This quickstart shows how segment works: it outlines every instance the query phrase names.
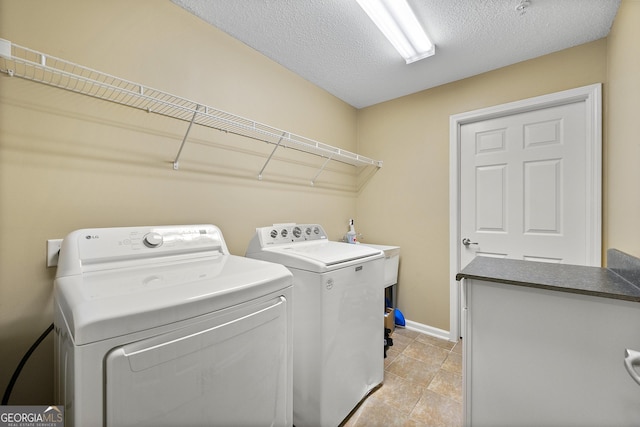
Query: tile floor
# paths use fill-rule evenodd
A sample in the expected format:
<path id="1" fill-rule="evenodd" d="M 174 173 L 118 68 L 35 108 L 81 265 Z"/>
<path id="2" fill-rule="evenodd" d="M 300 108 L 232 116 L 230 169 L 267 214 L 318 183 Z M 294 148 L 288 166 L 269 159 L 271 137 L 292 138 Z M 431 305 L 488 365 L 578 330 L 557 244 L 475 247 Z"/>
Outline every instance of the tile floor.
<path id="1" fill-rule="evenodd" d="M 363 401 L 358 409 L 343 423 L 341 427 L 388 427 L 392 426 L 421 427 L 462 426 L 462 342 L 456 344 L 406 329 L 396 328 L 392 335 L 394 345 L 388 349 L 385 363 L 384 384 Z"/>

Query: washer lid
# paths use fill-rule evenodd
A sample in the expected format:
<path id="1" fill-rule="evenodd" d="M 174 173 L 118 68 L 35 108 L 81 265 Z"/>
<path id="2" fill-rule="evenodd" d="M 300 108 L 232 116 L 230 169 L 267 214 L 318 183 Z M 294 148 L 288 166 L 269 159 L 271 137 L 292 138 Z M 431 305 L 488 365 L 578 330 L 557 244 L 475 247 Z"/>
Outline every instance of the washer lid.
<path id="1" fill-rule="evenodd" d="M 104 271 L 91 272 L 79 275 L 56 278 L 54 295 L 57 309 L 61 310 L 76 345 L 81 345 L 173 323 L 229 307 L 291 286 L 292 275 L 284 266 L 232 255 L 218 255 L 193 260 Z"/>
<path id="2" fill-rule="evenodd" d="M 260 254 L 255 253 L 248 255 L 254 257 L 282 264 L 289 267 L 313 271 L 321 272 L 343 267 L 355 263 L 384 257 L 383 252 L 377 249 L 362 245 L 330 241 L 313 241 L 275 247 L 264 248 Z"/>

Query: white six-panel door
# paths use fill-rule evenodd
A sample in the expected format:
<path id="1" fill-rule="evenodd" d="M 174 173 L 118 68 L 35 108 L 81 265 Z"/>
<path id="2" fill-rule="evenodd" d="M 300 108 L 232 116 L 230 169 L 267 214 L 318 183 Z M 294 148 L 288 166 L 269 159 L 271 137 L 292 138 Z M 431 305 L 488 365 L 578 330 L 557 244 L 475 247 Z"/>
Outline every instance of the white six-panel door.
<path id="1" fill-rule="evenodd" d="M 557 262 L 601 266 L 602 168 L 602 108 L 601 83 L 453 115 L 450 120 L 450 338 L 453 342 L 460 337 L 460 285 L 454 278 L 475 256 L 495 256 L 549 262 Z"/>
<path id="2" fill-rule="evenodd" d="M 463 267 L 476 256 L 486 256 L 585 265 L 587 261 L 585 238 L 585 170 L 586 166 L 585 127 L 585 102 L 570 104 L 463 125 L 461 129 L 461 234 L 472 242 L 461 247 L 461 266 Z"/>

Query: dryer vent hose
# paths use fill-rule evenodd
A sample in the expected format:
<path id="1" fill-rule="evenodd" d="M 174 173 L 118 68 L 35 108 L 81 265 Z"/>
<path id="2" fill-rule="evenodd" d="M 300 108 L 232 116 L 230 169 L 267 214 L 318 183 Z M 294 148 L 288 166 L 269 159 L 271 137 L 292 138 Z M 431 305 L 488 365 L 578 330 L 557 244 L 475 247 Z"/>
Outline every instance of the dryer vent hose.
<path id="1" fill-rule="evenodd" d="M 41 335 L 25 354 L 15 370 L 7 387 L 3 396 L 1 404 L 4 405 L 8 405 L 9 398 L 11 394 L 13 388 L 24 366 L 28 360 L 31 355 L 39 345 L 54 328 L 53 322 Z"/>

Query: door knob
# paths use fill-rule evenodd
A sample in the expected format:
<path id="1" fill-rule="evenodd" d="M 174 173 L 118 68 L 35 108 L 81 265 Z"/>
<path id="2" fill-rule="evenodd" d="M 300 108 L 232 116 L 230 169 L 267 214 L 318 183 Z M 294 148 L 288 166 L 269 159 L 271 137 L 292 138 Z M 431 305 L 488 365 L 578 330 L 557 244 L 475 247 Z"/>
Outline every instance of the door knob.
<path id="1" fill-rule="evenodd" d="M 468 238 L 464 238 L 463 237 L 462 242 L 463 245 L 468 247 L 470 245 L 478 245 L 478 243 L 476 242 L 470 242 L 472 241 Z"/>

